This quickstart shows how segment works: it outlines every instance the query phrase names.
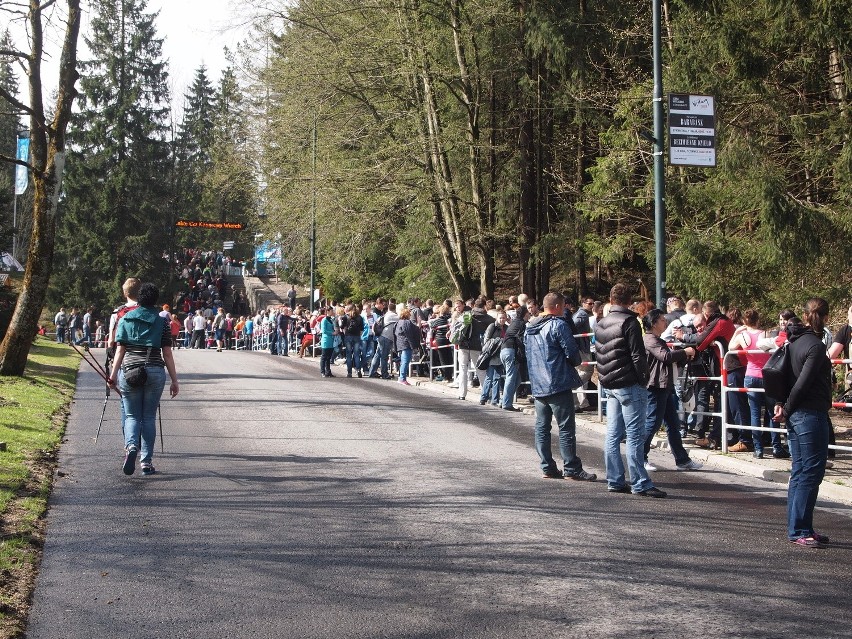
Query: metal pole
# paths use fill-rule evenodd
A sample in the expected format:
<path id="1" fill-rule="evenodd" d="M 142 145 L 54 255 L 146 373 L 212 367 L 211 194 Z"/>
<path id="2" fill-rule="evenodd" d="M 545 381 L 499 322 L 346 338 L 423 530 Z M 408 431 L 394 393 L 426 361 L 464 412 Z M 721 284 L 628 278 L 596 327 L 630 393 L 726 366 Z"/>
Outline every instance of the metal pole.
<path id="1" fill-rule="evenodd" d="M 310 255 L 310 279 L 309 302 L 309 309 L 312 314 L 314 307 L 315 275 L 316 265 L 316 210 L 317 206 L 316 187 L 317 136 L 317 120 L 315 114 L 312 136 L 312 199 L 311 222 Z"/>
<path id="2" fill-rule="evenodd" d="M 13 195 L 13 218 L 12 241 L 12 253 L 11 253 L 13 260 L 17 259 L 17 221 L 16 223 L 17 202 L 18 196 L 15 192 Z M 13 191 L 15 190 L 13 185 Z"/>
<path id="3" fill-rule="evenodd" d="M 656 270 L 656 302 L 661 309 L 666 310 L 665 298 L 666 278 L 665 226 L 664 133 L 663 84 L 662 78 L 661 9 L 661 0 L 652 0 L 653 34 L 653 46 L 654 106 L 653 110 L 654 128 L 654 171 Z"/>

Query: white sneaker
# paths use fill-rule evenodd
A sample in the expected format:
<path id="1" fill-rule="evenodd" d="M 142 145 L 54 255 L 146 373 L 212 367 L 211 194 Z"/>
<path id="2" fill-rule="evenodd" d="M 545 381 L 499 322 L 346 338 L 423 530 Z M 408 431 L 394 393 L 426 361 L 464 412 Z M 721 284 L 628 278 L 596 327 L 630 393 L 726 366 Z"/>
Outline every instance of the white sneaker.
<path id="1" fill-rule="evenodd" d="M 459 388 L 459 384 L 457 382 L 453 382 L 448 385 L 449 388 Z"/>
<path id="2" fill-rule="evenodd" d="M 645 470 L 649 472 L 653 472 L 658 470 L 658 467 L 647 461 L 644 464 L 644 466 Z"/>
<path id="3" fill-rule="evenodd" d="M 691 460 L 685 463 L 677 465 L 677 470 L 680 471 L 698 470 L 702 468 L 704 464 Z"/>

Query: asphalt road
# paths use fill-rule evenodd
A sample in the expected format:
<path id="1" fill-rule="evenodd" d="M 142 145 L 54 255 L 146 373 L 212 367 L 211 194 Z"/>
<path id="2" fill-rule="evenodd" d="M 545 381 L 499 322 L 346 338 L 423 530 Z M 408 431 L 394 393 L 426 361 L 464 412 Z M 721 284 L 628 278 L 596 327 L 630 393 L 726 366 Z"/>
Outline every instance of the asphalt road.
<path id="1" fill-rule="evenodd" d="M 542 480 L 532 444 L 532 418 L 381 380 L 319 378 L 317 363 L 242 352 L 177 351 L 182 393 L 162 402 L 165 454 L 156 456 L 157 476 L 123 476 L 117 402 L 110 400 L 99 442 L 92 443 L 103 404 L 103 386 L 93 372 L 82 369 L 49 511 L 48 533 L 27 638 L 273 638 L 782 637 L 848 637 L 852 520 L 847 506 L 817 511 L 818 529 L 833 539 L 830 550 L 800 549 L 785 541 L 785 494 L 772 484 L 719 472 L 655 472 L 653 478 L 671 496 L 663 500 L 607 493 L 605 483 Z M 604 475 L 600 437 L 581 431 L 580 453 L 588 470 Z M 657 458 L 673 469 L 669 453 Z"/>

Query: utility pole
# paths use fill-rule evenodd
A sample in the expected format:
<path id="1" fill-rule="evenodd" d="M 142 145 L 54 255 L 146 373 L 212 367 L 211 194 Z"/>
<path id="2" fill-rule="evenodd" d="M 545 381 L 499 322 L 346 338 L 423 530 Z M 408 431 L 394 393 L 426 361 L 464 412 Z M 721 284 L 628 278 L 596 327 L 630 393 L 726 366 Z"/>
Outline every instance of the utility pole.
<path id="1" fill-rule="evenodd" d="M 661 11 L 661 0 L 652 0 L 653 40 L 653 71 L 654 85 L 653 102 L 654 138 L 654 184 L 655 218 L 656 302 L 660 309 L 666 310 L 665 296 L 666 284 L 665 216 L 664 139 L 664 123 L 661 32 L 662 28 Z"/>

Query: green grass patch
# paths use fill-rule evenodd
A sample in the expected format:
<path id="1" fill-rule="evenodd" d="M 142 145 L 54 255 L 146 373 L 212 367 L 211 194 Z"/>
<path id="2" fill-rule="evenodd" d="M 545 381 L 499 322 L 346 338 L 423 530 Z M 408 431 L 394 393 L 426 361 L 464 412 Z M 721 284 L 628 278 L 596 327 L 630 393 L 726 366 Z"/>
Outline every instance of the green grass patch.
<path id="1" fill-rule="evenodd" d="M 80 362 L 79 356 L 66 345 L 39 338 L 31 349 L 24 377 L 0 377 L 0 441 L 6 442 L 7 450 L 0 453 L 0 512 L 5 512 L 9 502 L 32 478 L 30 464 L 40 457 L 53 454 L 60 440 L 64 426 L 64 414 L 73 396 L 76 375 Z"/>
<path id="2" fill-rule="evenodd" d="M 72 348 L 38 337 L 30 351 L 24 377 L 0 377 L 0 442 L 6 442 L 6 451 L 0 451 L 0 574 L 0 639 L 22 636 L 43 541 L 44 517 L 51 488 L 56 456 L 65 428 L 68 411 L 72 400 L 80 358 Z"/>

